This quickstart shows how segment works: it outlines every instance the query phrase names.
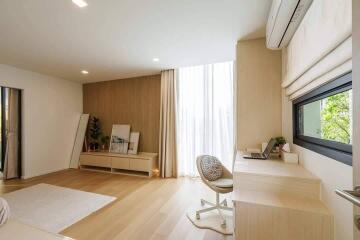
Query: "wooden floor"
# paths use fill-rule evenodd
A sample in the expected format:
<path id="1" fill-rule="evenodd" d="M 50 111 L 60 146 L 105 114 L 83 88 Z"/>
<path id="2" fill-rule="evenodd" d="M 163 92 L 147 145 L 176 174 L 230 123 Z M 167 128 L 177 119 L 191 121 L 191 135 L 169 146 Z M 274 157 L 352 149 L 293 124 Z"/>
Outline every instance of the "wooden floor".
<path id="1" fill-rule="evenodd" d="M 198 240 L 205 239 L 210 240 L 233 239 L 232 235 L 227 237 L 210 230 L 204 230 L 198 229 L 192 225 L 185 215 L 188 207 L 199 206 L 199 197 L 204 197 L 213 201 L 215 197 L 215 193 L 211 192 L 201 181 L 188 178 L 168 179 L 153 178 L 151 179 L 121 175 L 75 170 L 67 170 L 50 174 L 26 180 L 13 180 L 0 183 L 0 195 L 9 192 L 40 183 L 46 183 L 64 187 L 113 196 L 117 197 L 117 200 L 68 228 L 64 230 L 61 234 L 77 239 L 104 239 L 108 240 L 115 239 L 129 239 L 134 240 L 147 239 L 161 240 L 165 239 L 174 240 Z"/>

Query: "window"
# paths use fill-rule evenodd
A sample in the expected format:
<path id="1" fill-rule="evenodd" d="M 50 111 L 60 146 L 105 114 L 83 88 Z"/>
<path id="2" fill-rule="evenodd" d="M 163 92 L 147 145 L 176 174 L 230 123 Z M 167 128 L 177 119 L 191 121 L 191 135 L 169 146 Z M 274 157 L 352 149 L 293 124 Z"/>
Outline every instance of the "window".
<path id="1" fill-rule="evenodd" d="M 197 176 L 196 159 L 199 155 L 206 154 L 215 156 L 230 170 L 231 170 L 235 146 L 234 135 L 234 91 L 233 62 L 227 62 L 190 67 L 180 68 L 178 72 L 177 89 L 177 141 L 178 163 L 178 176 Z"/>
<path id="2" fill-rule="evenodd" d="M 296 100 L 293 104 L 294 112 L 294 143 L 349 165 L 352 165 L 352 74 L 348 73 Z"/>

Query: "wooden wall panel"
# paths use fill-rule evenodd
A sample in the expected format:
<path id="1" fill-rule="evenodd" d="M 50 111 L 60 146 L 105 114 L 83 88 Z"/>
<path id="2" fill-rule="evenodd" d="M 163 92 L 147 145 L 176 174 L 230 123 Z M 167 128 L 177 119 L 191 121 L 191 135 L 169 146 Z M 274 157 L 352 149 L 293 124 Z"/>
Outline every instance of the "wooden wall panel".
<path id="1" fill-rule="evenodd" d="M 160 109 L 160 75 L 153 76 L 149 76 L 132 78 L 85 84 L 83 86 L 83 112 L 93 115 L 99 118 L 102 126 L 102 131 L 110 137 L 113 124 L 131 124 L 131 131 L 140 131 L 139 151 L 150 152 L 158 152 L 159 139 Z"/>

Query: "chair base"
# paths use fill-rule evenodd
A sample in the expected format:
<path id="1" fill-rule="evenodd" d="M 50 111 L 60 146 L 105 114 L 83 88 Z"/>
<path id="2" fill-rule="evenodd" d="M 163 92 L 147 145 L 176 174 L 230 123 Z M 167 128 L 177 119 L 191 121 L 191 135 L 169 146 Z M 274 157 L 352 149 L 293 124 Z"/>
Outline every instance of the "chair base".
<path id="1" fill-rule="evenodd" d="M 202 206 L 205 206 L 205 204 L 210 205 L 211 207 L 203 209 L 196 211 L 196 219 L 200 220 L 200 214 L 203 213 L 215 210 L 217 210 L 222 221 L 221 226 L 221 227 L 225 228 L 226 226 L 226 220 L 222 212 L 222 210 L 233 211 L 233 208 L 227 206 L 227 201 L 225 198 L 224 200 L 220 202 L 220 198 L 219 193 L 216 193 L 216 203 L 212 203 L 206 200 L 202 199 L 200 200 Z"/>

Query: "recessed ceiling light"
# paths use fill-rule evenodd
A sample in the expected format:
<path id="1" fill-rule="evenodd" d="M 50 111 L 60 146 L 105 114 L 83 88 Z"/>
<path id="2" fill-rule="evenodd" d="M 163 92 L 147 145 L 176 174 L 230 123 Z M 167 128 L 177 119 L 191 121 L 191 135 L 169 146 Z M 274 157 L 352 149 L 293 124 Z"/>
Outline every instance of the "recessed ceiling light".
<path id="1" fill-rule="evenodd" d="M 85 70 L 82 70 L 81 73 L 85 75 L 87 75 L 89 72 Z"/>
<path id="2" fill-rule="evenodd" d="M 153 58 L 154 63 L 155 62 L 159 62 L 160 59 L 158 58 Z"/>
<path id="3" fill-rule="evenodd" d="M 82 0 L 73 0 L 71 1 L 79 7 L 82 8 L 87 6 L 88 4 L 87 5 L 86 1 Z"/>

